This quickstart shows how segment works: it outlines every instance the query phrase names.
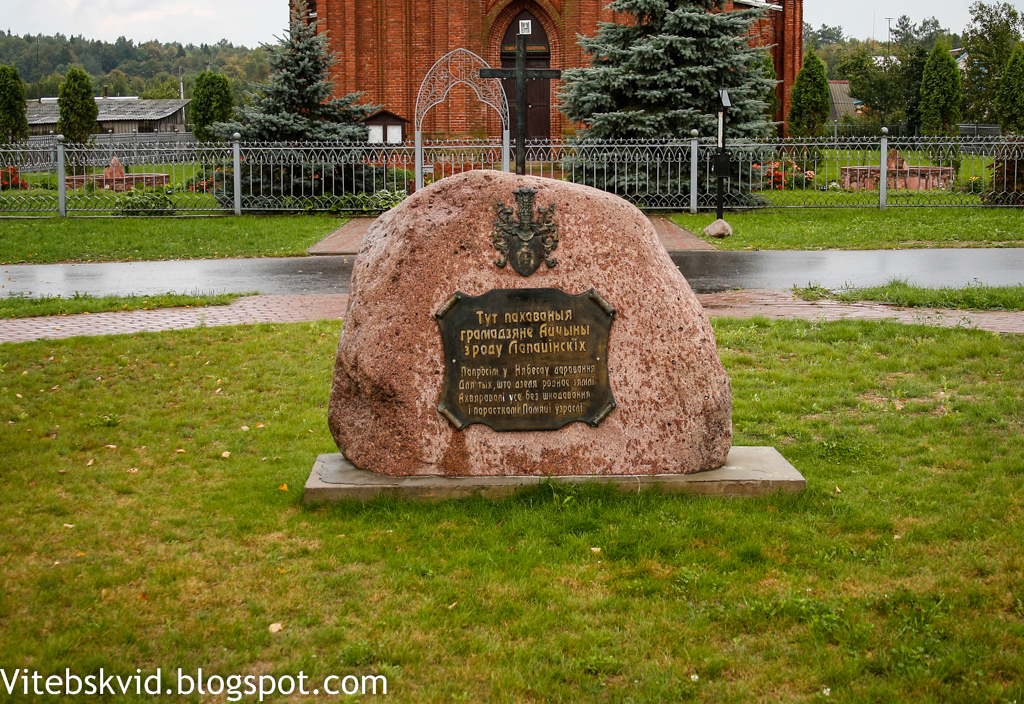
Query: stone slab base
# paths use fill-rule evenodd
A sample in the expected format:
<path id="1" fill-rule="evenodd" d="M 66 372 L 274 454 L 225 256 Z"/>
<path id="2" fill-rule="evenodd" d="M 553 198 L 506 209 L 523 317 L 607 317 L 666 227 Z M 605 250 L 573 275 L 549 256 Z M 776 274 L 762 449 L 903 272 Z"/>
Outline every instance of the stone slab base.
<path id="1" fill-rule="evenodd" d="M 319 455 L 305 484 L 304 502 L 309 504 L 350 500 L 369 500 L 380 495 L 423 501 L 434 501 L 475 496 L 493 499 L 505 498 L 523 487 L 534 486 L 546 481 L 561 484 L 603 483 L 612 485 L 624 492 L 649 490 L 729 497 L 760 496 L 778 492 L 798 493 L 806 487 L 806 479 L 773 447 L 734 447 L 730 450 L 726 464 L 720 468 L 695 474 L 629 475 L 462 477 L 393 477 L 355 468 L 341 453 Z"/>

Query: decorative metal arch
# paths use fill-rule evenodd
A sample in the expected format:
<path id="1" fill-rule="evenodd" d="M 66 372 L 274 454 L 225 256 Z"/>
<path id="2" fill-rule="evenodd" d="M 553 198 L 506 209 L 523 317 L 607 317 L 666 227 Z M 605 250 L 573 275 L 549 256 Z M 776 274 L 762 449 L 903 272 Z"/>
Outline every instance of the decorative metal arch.
<path id="1" fill-rule="evenodd" d="M 417 190 L 423 187 L 423 164 L 422 125 L 428 111 L 445 100 L 453 86 L 464 83 L 473 90 L 480 101 L 494 108 L 501 115 L 502 127 L 502 171 L 509 171 L 509 109 L 506 97 L 499 79 L 479 77 L 479 69 L 491 67 L 486 61 L 468 49 L 458 48 L 441 57 L 428 72 L 419 88 L 414 115 L 415 143 L 415 173 Z"/>

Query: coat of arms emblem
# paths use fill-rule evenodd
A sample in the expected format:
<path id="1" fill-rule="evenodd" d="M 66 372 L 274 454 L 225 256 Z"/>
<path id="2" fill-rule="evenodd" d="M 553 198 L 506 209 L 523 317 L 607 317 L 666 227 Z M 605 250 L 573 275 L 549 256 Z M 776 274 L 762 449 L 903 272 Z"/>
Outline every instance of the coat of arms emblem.
<path id="1" fill-rule="evenodd" d="M 500 269 L 509 264 L 522 276 L 527 277 L 536 271 L 542 261 L 550 268 L 557 264 L 557 260 L 549 256 L 558 245 L 557 225 L 554 221 L 554 204 L 538 208 L 536 221 L 533 214 L 536 191 L 525 187 L 513 191 L 518 208 L 518 219 L 514 218 L 512 207 L 499 202 L 496 207 L 498 215 L 492 237 L 494 246 L 501 256 L 494 262 Z"/>

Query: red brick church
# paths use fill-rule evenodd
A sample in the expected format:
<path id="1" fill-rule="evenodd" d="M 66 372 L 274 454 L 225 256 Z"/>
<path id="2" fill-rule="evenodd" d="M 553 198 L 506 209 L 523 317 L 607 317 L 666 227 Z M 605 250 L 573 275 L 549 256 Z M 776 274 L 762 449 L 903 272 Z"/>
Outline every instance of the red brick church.
<path id="1" fill-rule="evenodd" d="M 365 102 L 382 105 L 384 112 L 369 120 L 372 141 L 398 141 L 400 136 L 411 138 L 416 100 L 421 82 L 438 58 L 461 47 L 481 56 L 491 67 L 514 67 L 515 38 L 519 20 L 531 19 L 533 32 L 528 39 L 528 67 L 565 69 L 587 65 L 575 35 L 594 35 L 600 22 L 625 20 L 622 16 L 605 9 L 610 0 L 308 0 L 310 12 L 329 34 L 330 47 L 340 59 L 332 69 L 336 96 L 361 91 Z M 772 46 L 782 108 L 776 119 L 782 120 L 789 107 L 789 93 L 802 62 L 803 0 L 725 0 L 725 11 L 753 6 L 768 6 L 765 16 L 751 31 L 751 42 Z M 424 137 L 475 136 L 500 136 L 501 124 L 496 111 L 481 103 L 469 89 L 458 85 L 444 102 L 430 110 L 423 125 Z M 532 80 L 528 90 L 528 138 L 558 137 L 574 128 L 554 105 L 559 80 Z M 514 90 L 506 86 L 506 93 L 514 99 Z"/>

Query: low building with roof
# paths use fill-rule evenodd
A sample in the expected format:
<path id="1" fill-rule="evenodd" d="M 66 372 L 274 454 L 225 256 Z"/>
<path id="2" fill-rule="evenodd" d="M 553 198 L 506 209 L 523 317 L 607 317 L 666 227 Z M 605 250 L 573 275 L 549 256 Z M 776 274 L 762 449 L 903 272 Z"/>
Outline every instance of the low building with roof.
<path id="1" fill-rule="evenodd" d="M 847 80 L 829 80 L 830 115 L 829 120 L 833 122 L 841 120 L 843 116 L 857 116 L 859 102 L 854 100 L 850 93 L 850 82 Z"/>
<path id="2" fill-rule="evenodd" d="M 164 132 L 185 132 L 191 100 L 187 99 L 142 99 L 135 97 L 96 97 L 96 102 L 99 109 L 96 132 L 122 134 Z M 41 98 L 27 102 L 27 118 L 30 135 L 46 135 L 57 130 L 59 110 L 56 98 Z"/>

